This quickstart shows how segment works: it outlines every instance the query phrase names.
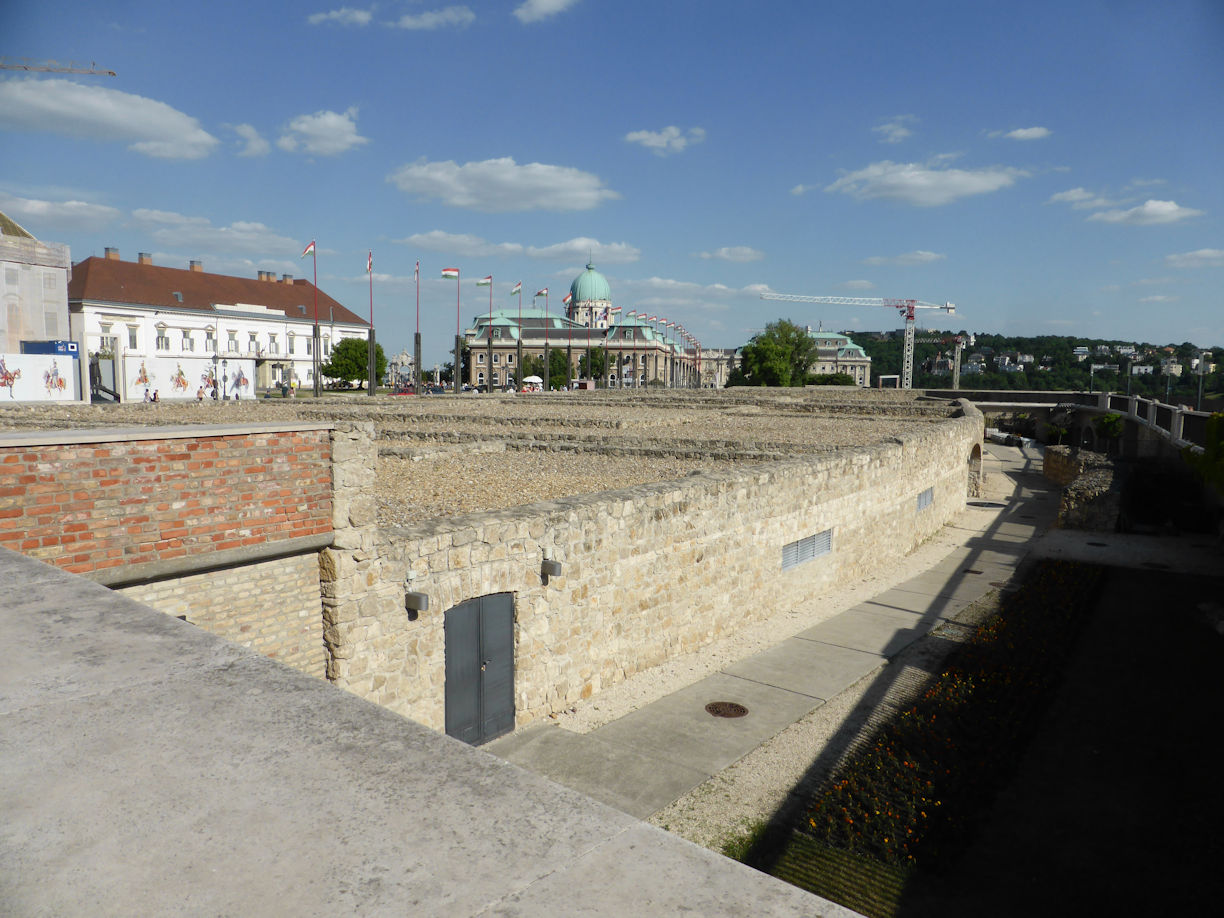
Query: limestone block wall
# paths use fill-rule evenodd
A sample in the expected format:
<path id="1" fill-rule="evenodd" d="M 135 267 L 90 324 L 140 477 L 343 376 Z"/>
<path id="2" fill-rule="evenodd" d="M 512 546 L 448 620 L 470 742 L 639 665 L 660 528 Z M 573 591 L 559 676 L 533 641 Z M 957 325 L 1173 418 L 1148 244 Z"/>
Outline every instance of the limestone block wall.
<path id="1" fill-rule="evenodd" d="M 315 677 L 326 677 L 326 657 L 320 608 L 319 565 L 317 553 L 309 553 L 122 588 L 118 591 L 161 612 L 181 618 L 205 630 L 252 649 Z"/>
<path id="2" fill-rule="evenodd" d="M 641 670 L 700 647 L 847 578 L 863 577 L 884 559 L 910 551 L 964 507 L 974 457 L 980 464 L 981 417 L 964 416 L 881 446 L 692 476 L 680 480 L 383 531 L 361 524 L 368 516 L 356 507 L 341 521 L 341 492 L 337 489 L 336 544 L 325 556 L 324 604 L 331 661 L 328 674 L 338 685 L 438 729 L 444 729 L 444 611 L 473 597 L 502 591 L 515 594 L 515 707 L 519 725 L 563 708 Z M 784 545 L 829 530 L 832 551 L 783 572 Z M 430 609 L 413 618 L 405 611 L 404 594 L 408 589 L 429 595 Z M 564 573 L 545 582 L 540 572 L 544 558 L 561 561 Z"/>

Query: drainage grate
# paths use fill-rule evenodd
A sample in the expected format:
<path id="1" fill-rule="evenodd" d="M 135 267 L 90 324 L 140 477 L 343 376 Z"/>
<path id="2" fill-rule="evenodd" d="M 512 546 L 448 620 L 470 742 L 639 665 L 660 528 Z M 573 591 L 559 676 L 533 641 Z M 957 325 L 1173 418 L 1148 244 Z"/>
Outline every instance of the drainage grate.
<path id="1" fill-rule="evenodd" d="M 707 704 L 705 707 L 706 712 L 716 717 L 731 718 L 743 717 L 748 713 L 748 709 L 744 706 L 737 703 L 724 701 L 717 701 Z"/>

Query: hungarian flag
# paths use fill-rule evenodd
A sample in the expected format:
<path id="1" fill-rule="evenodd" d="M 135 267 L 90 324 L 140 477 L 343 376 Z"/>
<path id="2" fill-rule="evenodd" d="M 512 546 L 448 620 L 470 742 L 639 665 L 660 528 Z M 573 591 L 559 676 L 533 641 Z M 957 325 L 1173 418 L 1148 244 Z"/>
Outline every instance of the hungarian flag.
<path id="1" fill-rule="evenodd" d="M 518 281 L 512 288 L 510 292 L 511 296 L 521 293 L 522 283 Z"/>
<path id="2" fill-rule="evenodd" d="M 304 250 L 302 253 L 301 257 L 315 253 L 315 242 L 313 239 Z"/>
<path id="3" fill-rule="evenodd" d="M 611 312 L 614 315 L 619 313 L 622 311 L 622 307 L 612 307 Z"/>
<path id="4" fill-rule="evenodd" d="M 570 304 L 572 300 L 572 293 L 567 293 L 562 302 L 566 305 Z"/>
<path id="5" fill-rule="evenodd" d="M 459 269 L 455 268 L 443 268 L 441 275 L 444 279 L 458 279 L 460 275 Z"/>
<path id="6" fill-rule="evenodd" d="M 632 310 L 627 313 L 627 317 L 631 318 L 637 316 L 637 312 L 636 310 Z"/>
<path id="7" fill-rule="evenodd" d="M 370 251 L 368 256 L 367 267 L 367 273 L 372 273 L 372 251 Z"/>
<path id="8" fill-rule="evenodd" d="M 549 288 L 545 287 L 537 291 L 534 295 L 536 297 L 540 297 L 542 296 L 547 297 L 549 292 Z"/>
<path id="9" fill-rule="evenodd" d="M 676 323 L 672 321 L 668 321 L 667 323 L 666 321 L 666 327 L 670 328 L 674 328 Z"/>
<path id="10" fill-rule="evenodd" d="M 491 286 L 493 279 L 491 275 L 476 281 L 476 286 Z"/>
<path id="11" fill-rule="evenodd" d="M 419 259 L 416 263 L 414 274 L 414 279 L 419 282 Z"/>
<path id="12" fill-rule="evenodd" d="M 658 321 L 658 317 L 656 315 L 652 315 L 647 317 L 647 321 L 654 322 Z"/>

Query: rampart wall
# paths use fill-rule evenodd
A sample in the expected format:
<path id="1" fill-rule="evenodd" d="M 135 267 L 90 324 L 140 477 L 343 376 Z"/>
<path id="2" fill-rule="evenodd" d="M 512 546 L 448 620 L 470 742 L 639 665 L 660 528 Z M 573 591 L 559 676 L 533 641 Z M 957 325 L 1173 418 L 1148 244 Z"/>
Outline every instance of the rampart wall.
<path id="1" fill-rule="evenodd" d="M 980 474 L 982 418 L 968 405 L 966 416 L 932 424 L 924 431 L 881 445 L 691 476 L 684 479 L 380 531 L 360 508 L 322 556 L 325 634 L 332 655 L 328 676 L 345 688 L 438 729 L 445 728 L 445 610 L 472 598 L 505 591 L 515 595 L 515 709 L 519 726 L 556 711 L 677 654 L 697 649 L 744 625 L 799 602 L 835 582 L 867 575 L 884 559 L 908 552 L 963 509 L 967 493 Z M 829 532 L 829 552 L 783 571 L 784 545 Z M 405 591 L 425 592 L 431 608 L 413 619 L 405 609 Z M 545 579 L 540 572 L 544 558 L 562 563 L 562 575 Z M 351 460 L 372 464 L 373 445 L 359 444 Z"/>

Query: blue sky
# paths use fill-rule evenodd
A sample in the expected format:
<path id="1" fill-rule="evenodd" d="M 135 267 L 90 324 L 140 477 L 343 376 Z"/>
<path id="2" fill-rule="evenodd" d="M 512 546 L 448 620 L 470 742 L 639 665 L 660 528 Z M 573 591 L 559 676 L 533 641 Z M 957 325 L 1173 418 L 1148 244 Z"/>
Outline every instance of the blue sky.
<path id="1" fill-rule="evenodd" d="M 1013 334 L 1055 334 L 1224 346 L 1224 3 L 1214 0 L 1060 0 L 1056 2 L 725 2 L 721 0 L 445 0 L 168 3 L 0 2 L 0 54 L 8 60 L 95 62 L 116 77 L 0 72 L 0 208 L 44 241 L 68 243 L 74 262 L 114 245 L 126 260 L 150 251 L 156 263 L 252 276 L 261 269 L 310 277 L 301 249 L 316 239 L 320 287 L 364 316 L 370 305 L 365 253 L 373 249 L 375 324 L 386 349 L 410 348 L 415 320 L 414 263 L 421 261 L 421 321 L 427 364 L 442 360 L 455 329 L 455 282 L 440 279 L 442 267 L 461 268 L 464 326 L 489 303 L 476 278 L 493 274 L 495 305 L 510 305 L 510 286 L 550 287 L 553 309 L 590 254 L 611 283 L 615 303 L 677 320 L 707 346 L 737 346 L 778 316 L 836 329 L 895 329 L 900 321 L 891 309 L 762 303 L 761 291 L 953 301 L 960 315 L 920 314 L 921 325 Z"/>

